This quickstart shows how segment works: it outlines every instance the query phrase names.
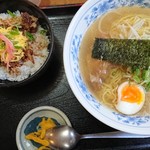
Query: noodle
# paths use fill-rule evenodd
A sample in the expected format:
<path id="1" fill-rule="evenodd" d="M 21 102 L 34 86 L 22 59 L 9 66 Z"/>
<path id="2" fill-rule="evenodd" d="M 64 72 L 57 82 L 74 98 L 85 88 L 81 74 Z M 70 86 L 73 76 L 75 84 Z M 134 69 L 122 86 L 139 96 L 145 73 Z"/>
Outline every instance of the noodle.
<path id="1" fill-rule="evenodd" d="M 150 17 L 146 15 L 129 15 L 124 17 L 119 20 L 118 20 L 113 23 L 109 33 L 111 38 L 119 38 L 136 39 L 150 39 Z"/>
<path id="2" fill-rule="evenodd" d="M 122 68 L 120 66 L 119 68 L 115 68 L 111 70 L 110 75 L 107 79 L 108 82 L 106 84 L 104 81 L 102 85 L 102 89 L 99 93 L 99 95 L 102 99 L 103 103 L 107 104 L 108 105 L 112 104 L 112 102 L 115 103 L 117 99 L 117 90 L 118 86 L 121 82 L 123 78 L 125 73 L 124 72 Z"/>

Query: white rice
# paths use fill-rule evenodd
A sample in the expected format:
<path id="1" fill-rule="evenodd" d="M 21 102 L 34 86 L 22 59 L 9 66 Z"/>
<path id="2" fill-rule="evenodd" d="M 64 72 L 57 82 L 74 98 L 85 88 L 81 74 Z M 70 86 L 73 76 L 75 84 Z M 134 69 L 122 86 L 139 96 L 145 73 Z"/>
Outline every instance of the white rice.
<path id="1" fill-rule="evenodd" d="M 0 19 L 4 20 L 12 18 L 12 16 L 6 13 L 0 13 Z M 17 17 L 21 16 L 20 11 L 15 11 L 17 12 L 14 12 Z"/>

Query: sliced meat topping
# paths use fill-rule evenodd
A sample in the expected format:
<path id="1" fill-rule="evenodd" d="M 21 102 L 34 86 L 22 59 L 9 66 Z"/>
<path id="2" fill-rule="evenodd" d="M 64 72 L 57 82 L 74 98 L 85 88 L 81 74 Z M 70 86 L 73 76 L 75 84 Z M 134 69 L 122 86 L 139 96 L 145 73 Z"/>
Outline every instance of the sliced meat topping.
<path id="1" fill-rule="evenodd" d="M 35 33 L 37 31 L 38 25 L 38 18 L 35 17 L 31 15 L 26 12 L 22 12 L 24 13 L 21 13 L 22 21 L 22 30 L 25 31 L 23 30 L 30 32 L 31 33 Z"/>
<path id="2" fill-rule="evenodd" d="M 30 60 L 33 64 L 34 62 L 33 55 L 33 51 L 30 49 L 28 49 L 24 51 L 25 53 L 24 52 L 24 56 L 23 60 L 27 61 Z"/>

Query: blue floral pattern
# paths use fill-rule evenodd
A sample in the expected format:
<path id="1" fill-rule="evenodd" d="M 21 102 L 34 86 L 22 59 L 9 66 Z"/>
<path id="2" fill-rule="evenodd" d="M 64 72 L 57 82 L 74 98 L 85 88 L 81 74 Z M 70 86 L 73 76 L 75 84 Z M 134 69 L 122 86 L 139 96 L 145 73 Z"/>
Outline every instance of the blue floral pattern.
<path id="1" fill-rule="evenodd" d="M 88 15 L 84 18 L 86 22 L 87 26 L 88 26 L 95 21 L 97 17 L 103 14 L 103 13 L 108 11 L 109 9 L 109 11 L 114 8 L 126 6 L 131 6 L 140 4 L 140 6 L 150 7 L 150 5 L 149 0 L 132 0 L 134 1 L 128 0 L 101 0 L 100 4 L 97 5 L 93 7 Z"/>
<path id="2" fill-rule="evenodd" d="M 113 113 L 117 119 L 119 121 L 125 124 L 133 125 L 134 126 L 138 126 L 146 123 L 149 122 L 150 118 L 150 116 L 142 116 L 144 117 L 138 116 L 128 116 L 114 112 Z"/>
<path id="3" fill-rule="evenodd" d="M 82 18 L 77 24 L 76 28 L 75 28 L 73 36 L 71 40 L 71 58 L 70 62 L 72 63 L 72 74 L 79 90 L 80 90 L 82 94 L 85 98 L 88 103 L 95 109 L 102 114 L 103 114 L 102 109 L 101 111 L 102 106 L 99 102 L 95 100 L 95 99 L 88 90 L 85 85 L 80 74 L 79 63 L 79 57 L 78 59 L 79 53 L 80 45 L 85 32 L 90 24 L 92 24 L 100 15 L 109 10 L 113 9 L 117 7 L 123 6 L 127 6 L 138 5 L 150 8 L 150 1 L 148 0 L 101 0 L 99 1 L 97 0 L 93 6 L 89 9 L 88 10 L 86 14 L 83 14 Z M 109 119 L 111 119 L 121 123 L 122 124 L 127 124 L 133 126 L 141 126 L 150 122 L 150 116 L 128 116 L 116 113 L 117 112 L 111 112 L 112 116 L 113 117 Z M 85 26 L 82 27 L 83 23 Z M 109 116 L 104 115 L 107 117 Z"/>
<path id="4" fill-rule="evenodd" d="M 78 59 L 79 53 L 78 55 L 79 51 L 78 50 L 81 42 L 82 36 L 80 33 L 79 35 L 75 35 L 72 41 L 71 52 L 72 59 L 74 63 L 73 62 L 74 68 L 73 66 L 74 77 L 77 83 L 80 88 L 80 89 L 84 95 L 85 98 L 89 100 L 88 101 L 92 102 L 92 103 L 94 106 L 95 107 L 98 109 L 100 108 L 100 103 L 99 103 L 96 101 L 95 101 L 94 97 L 90 94 L 89 93 L 85 85 L 82 80 L 81 76 L 79 72 L 79 66 L 78 62 L 79 58 Z"/>

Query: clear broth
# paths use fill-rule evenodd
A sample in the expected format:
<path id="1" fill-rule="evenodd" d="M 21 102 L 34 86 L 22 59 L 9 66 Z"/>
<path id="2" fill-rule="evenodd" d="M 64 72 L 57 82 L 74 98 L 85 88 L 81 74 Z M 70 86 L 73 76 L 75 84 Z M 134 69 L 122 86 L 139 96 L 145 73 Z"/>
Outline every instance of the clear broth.
<path id="1" fill-rule="evenodd" d="M 102 38 L 110 38 L 108 34 L 107 34 L 112 24 L 115 20 L 119 19 L 128 15 L 134 15 L 139 14 L 148 15 L 149 17 L 150 12 L 150 8 L 130 7 L 124 7 L 108 12 L 104 15 L 96 20 L 89 28 L 85 34 L 83 40 L 81 44 L 79 58 L 80 68 L 83 79 L 86 85 L 90 91 L 96 98 L 98 100 L 102 102 L 103 102 L 102 97 L 102 84 L 105 83 L 109 84 L 109 80 L 108 78 L 110 75 L 111 70 L 118 67 L 118 68 L 121 66 L 119 66 L 102 61 L 91 58 L 91 54 L 93 45 L 94 43 L 95 37 Z M 112 99 L 113 100 L 109 99 L 106 105 L 112 108 L 114 108 L 114 100 Z M 150 111 L 150 105 L 147 101 L 144 107 L 147 107 Z M 100 33 L 99 29 L 99 25 L 100 21 L 102 27 Z M 149 97 L 150 93 L 147 93 L 147 97 Z M 125 73 L 126 69 L 122 68 Z M 120 83 L 123 82 L 124 79 L 121 80 Z"/>

